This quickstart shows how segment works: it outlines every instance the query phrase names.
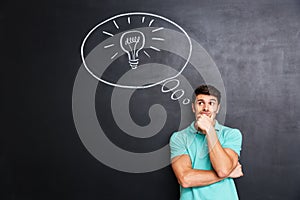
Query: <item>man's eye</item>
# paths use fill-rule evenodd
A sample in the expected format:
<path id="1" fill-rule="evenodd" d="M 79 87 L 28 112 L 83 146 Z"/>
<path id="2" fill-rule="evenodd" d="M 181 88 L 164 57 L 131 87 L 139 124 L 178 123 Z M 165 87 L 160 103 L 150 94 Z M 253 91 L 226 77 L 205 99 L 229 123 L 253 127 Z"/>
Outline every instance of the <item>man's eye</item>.
<path id="1" fill-rule="evenodd" d="M 203 102 L 199 102 L 199 105 L 203 105 Z"/>
<path id="2" fill-rule="evenodd" d="M 210 102 L 210 104 L 212 107 L 215 103 L 214 102 Z"/>

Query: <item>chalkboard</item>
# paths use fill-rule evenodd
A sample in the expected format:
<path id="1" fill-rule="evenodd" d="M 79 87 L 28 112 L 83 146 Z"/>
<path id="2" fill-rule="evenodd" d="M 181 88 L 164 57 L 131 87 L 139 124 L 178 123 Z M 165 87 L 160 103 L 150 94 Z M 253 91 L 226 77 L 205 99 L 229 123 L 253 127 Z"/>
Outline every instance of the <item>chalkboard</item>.
<path id="1" fill-rule="evenodd" d="M 300 161 L 298 154 L 300 147 L 299 101 L 300 67 L 300 3 L 292 0 L 280 1 L 264 0 L 260 1 L 226 0 L 150 1 L 104 1 L 48 1 L 36 1 L 3 2 L 1 8 L 1 41 L 3 108 L 4 120 L 0 143 L 1 199 L 179 199 L 179 186 L 169 164 L 168 141 L 172 133 L 187 126 L 193 119 L 190 100 L 193 88 L 203 83 L 214 84 L 222 93 L 222 108 L 218 120 L 228 126 L 240 129 L 244 138 L 240 160 L 245 175 L 235 181 L 240 199 L 279 199 L 295 200 L 300 198 Z M 139 63 L 130 62 L 125 51 L 114 51 L 122 35 L 133 28 L 147 39 L 153 33 L 151 44 L 148 39 L 139 53 Z"/>

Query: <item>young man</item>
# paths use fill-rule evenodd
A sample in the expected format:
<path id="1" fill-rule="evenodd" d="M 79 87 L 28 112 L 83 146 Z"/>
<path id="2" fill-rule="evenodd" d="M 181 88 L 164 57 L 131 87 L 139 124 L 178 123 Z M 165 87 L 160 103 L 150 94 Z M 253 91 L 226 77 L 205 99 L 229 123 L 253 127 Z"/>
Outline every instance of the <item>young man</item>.
<path id="1" fill-rule="evenodd" d="M 238 161 L 240 153 L 242 141 L 242 136 L 239 130 L 220 125 L 215 118 L 220 108 L 220 101 L 221 97 L 220 93 L 215 87 L 208 85 L 202 85 L 195 89 L 192 110 L 195 115 L 195 121 L 188 127 L 181 131 L 173 133 L 170 140 L 171 157 L 172 161 L 172 167 L 180 185 L 180 200 L 237 200 L 238 197 L 233 178 L 237 178 L 243 175 L 241 166 Z"/>

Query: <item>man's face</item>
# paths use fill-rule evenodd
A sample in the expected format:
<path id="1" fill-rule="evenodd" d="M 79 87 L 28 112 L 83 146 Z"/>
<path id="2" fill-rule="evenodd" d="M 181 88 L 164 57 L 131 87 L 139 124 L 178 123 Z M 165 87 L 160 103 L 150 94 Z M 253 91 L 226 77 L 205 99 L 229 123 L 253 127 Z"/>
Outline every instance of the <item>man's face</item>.
<path id="1" fill-rule="evenodd" d="M 200 94 L 196 96 L 195 101 L 192 105 L 192 109 L 195 114 L 195 119 L 197 120 L 201 114 L 204 114 L 210 117 L 214 116 L 213 117 L 214 120 L 215 118 L 215 117 L 219 110 L 220 106 L 218 101 L 216 97 L 215 96 Z"/>

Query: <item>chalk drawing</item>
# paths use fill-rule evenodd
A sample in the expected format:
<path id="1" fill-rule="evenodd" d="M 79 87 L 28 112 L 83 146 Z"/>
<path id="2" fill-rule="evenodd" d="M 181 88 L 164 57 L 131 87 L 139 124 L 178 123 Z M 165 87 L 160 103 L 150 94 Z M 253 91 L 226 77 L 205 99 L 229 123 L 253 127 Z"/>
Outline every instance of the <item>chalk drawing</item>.
<path id="1" fill-rule="evenodd" d="M 90 30 L 83 40 L 81 47 L 81 58 L 84 66 L 92 76 L 103 83 L 116 87 L 131 89 L 146 89 L 161 84 L 170 79 L 173 79 L 180 75 L 186 67 L 190 59 L 192 51 L 192 44 L 190 38 L 183 28 L 173 21 L 162 16 L 150 13 L 140 12 L 132 12 L 117 15 L 106 20 L 98 24 Z M 91 66 L 91 64 L 86 62 L 85 50 L 87 41 L 95 31 L 100 31 L 111 39 L 110 43 L 106 43 L 102 48 L 111 52 L 110 59 L 117 59 L 124 54 L 127 54 L 129 66 L 133 70 L 138 70 L 140 61 L 138 55 L 141 50 L 147 56 L 143 58 L 152 59 L 151 51 L 156 52 L 161 52 L 161 46 L 165 45 L 160 43 L 166 43 L 166 45 L 171 45 L 167 43 L 174 43 L 170 39 L 161 37 L 161 35 L 168 36 L 167 34 L 158 33 L 166 30 L 162 26 L 155 27 L 156 22 L 160 21 L 160 20 L 169 24 L 175 30 L 184 34 L 185 38 L 186 51 L 184 52 L 188 55 L 183 56 L 186 58 L 185 63 L 181 66 L 177 73 L 169 75 L 165 73 L 165 77 L 158 78 L 155 82 L 145 85 L 117 84 L 112 81 L 101 78 L 101 73 L 99 72 L 103 70 L 96 66 Z M 113 27 L 115 27 L 116 32 L 104 30 L 101 28 L 109 24 Z M 107 52 L 101 52 L 103 53 L 98 55 L 100 60 L 106 59 Z M 140 22 L 139 27 L 134 27 L 133 20 L 137 23 Z M 122 24 L 123 20 L 124 16 L 127 20 L 127 24 Z M 121 26 L 123 31 L 128 25 L 128 30 L 121 32 Z"/>
<path id="2" fill-rule="evenodd" d="M 95 97 L 98 83 L 102 83 L 114 86 L 111 98 L 106 106 L 110 106 L 114 121 L 123 133 L 138 138 L 150 138 L 161 132 L 166 124 L 167 113 L 164 107 L 159 104 L 152 105 L 147 113 L 150 119 L 150 123 L 144 127 L 135 123 L 130 116 L 129 103 L 136 89 L 145 89 L 159 85 L 161 85 L 161 93 L 171 93 L 170 99 L 174 101 L 183 99 L 182 103 L 179 103 L 180 122 L 177 129 L 181 130 L 190 124 L 194 117 L 191 113 L 191 108 L 183 105 L 190 104 L 190 98 L 184 98 L 185 95 L 191 96 L 193 89 L 189 79 L 185 77 L 182 73 L 189 63 L 201 76 L 206 83 L 214 85 L 220 89 L 225 104 L 219 114 L 219 122 L 224 123 L 226 112 L 226 95 L 224 85 L 218 69 L 212 59 L 201 45 L 194 40 L 191 40 L 185 31 L 173 21 L 155 14 L 140 12 L 134 12 L 117 15 L 98 24 L 88 32 L 81 45 L 81 51 L 82 64 L 78 72 L 74 83 L 72 101 L 73 118 L 80 139 L 89 152 L 99 161 L 107 166 L 120 171 L 131 173 L 145 173 L 161 169 L 170 164 L 168 144 L 154 151 L 142 153 L 138 153 L 125 150 L 110 141 L 99 123 L 96 112 Z M 150 59 L 163 51 L 170 52 L 186 61 L 180 68 L 175 69 L 170 66 L 157 63 L 147 62 L 141 65 L 138 57 L 141 50 L 145 54 L 144 59 Z M 116 82 L 102 78 L 103 74 L 115 60 L 127 54 L 129 63 L 128 69 Z M 87 41 L 94 32 L 106 38 L 85 55 L 85 49 Z M 160 19 L 176 28 L 165 27 L 156 24 Z M 101 30 L 102 25 L 110 25 L 116 32 L 111 31 L 111 29 Z M 192 55 L 192 43 L 197 54 Z M 133 27 L 136 22 L 141 23 L 139 27 Z M 179 45 L 174 47 L 174 40 Z M 124 26 L 130 27 L 124 31 Z M 127 21 L 125 25 L 120 22 Z"/>
<path id="3" fill-rule="evenodd" d="M 145 42 L 145 37 L 143 33 L 135 30 L 136 31 L 130 31 L 123 33 L 120 39 L 120 45 L 122 50 L 126 53 L 127 53 L 130 66 L 133 68 L 131 69 L 136 69 L 139 62 L 138 55 L 139 51 L 144 48 Z"/>

